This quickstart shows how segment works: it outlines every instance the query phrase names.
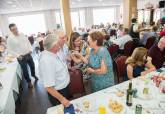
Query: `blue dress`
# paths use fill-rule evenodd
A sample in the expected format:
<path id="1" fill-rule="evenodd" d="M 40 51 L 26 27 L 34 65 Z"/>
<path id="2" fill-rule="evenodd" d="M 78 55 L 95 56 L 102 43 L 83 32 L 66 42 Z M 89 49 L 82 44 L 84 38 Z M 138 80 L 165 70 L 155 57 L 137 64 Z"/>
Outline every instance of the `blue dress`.
<path id="1" fill-rule="evenodd" d="M 88 66 L 94 69 L 99 69 L 101 67 L 101 63 L 103 59 L 104 61 L 107 66 L 107 73 L 103 75 L 93 74 L 89 75 L 91 76 L 92 86 L 92 92 L 95 92 L 103 89 L 114 85 L 114 78 L 113 69 L 112 60 L 110 55 L 108 51 L 105 47 L 101 47 L 101 49 L 100 47 L 95 55 L 94 53 L 94 49 L 91 49 L 88 61 Z"/>
<path id="2" fill-rule="evenodd" d="M 142 66 L 134 66 L 133 69 L 133 77 L 135 78 L 141 75 L 141 72 L 145 71 L 145 65 L 140 65 Z M 124 80 L 127 81 L 128 79 L 129 81 L 128 76 L 126 71 L 126 76 Z"/>

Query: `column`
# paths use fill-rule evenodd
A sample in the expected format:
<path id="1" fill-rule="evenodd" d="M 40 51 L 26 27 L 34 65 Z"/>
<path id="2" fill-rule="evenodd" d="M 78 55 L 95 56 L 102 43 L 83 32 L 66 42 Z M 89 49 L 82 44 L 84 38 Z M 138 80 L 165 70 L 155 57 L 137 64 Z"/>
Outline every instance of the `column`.
<path id="1" fill-rule="evenodd" d="M 137 0 L 123 0 L 123 19 L 124 27 L 125 27 L 129 28 L 131 24 L 131 20 L 132 18 L 137 17 Z"/>
<path id="2" fill-rule="evenodd" d="M 61 8 L 62 14 L 61 12 L 64 22 L 64 27 L 66 34 L 68 37 L 69 38 L 72 31 L 71 17 L 70 14 L 70 5 L 69 1 L 71 0 L 60 0 Z"/>

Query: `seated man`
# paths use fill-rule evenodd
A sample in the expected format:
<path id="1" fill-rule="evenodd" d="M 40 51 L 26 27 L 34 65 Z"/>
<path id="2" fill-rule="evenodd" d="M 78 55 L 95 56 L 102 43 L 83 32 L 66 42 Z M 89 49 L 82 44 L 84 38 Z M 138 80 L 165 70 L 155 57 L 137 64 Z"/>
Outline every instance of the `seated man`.
<path id="1" fill-rule="evenodd" d="M 146 45 L 148 38 L 152 38 L 150 37 L 157 38 L 155 40 L 159 39 L 158 38 L 158 34 L 156 33 L 158 28 L 155 26 L 150 30 L 152 31 L 147 31 L 141 32 L 140 39 L 140 43 L 143 43 L 141 44 Z"/>
<path id="2" fill-rule="evenodd" d="M 150 48 L 148 52 L 148 57 L 149 55 L 152 59 L 152 62 L 154 66 L 158 69 L 162 67 L 165 61 L 165 37 L 162 37 L 159 42 L 155 44 Z"/>
<path id="3" fill-rule="evenodd" d="M 44 86 L 46 89 L 47 90 L 49 99 L 52 105 L 57 105 L 61 103 L 62 104 L 66 107 L 68 107 L 70 104 L 68 100 L 67 99 L 69 95 L 68 94 L 68 86 L 70 82 L 70 78 L 67 66 L 62 59 L 58 56 L 58 52 L 59 52 L 61 48 L 60 43 L 60 38 L 55 35 L 51 34 L 50 33 L 44 41 L 44 48 L 45 50 L 41 53 L 41 57 L 39 63 L 39 70 L 40 76 L 43 82 Z"/>
<path id="4" fill-rule="evenodd" d="M 124 30 L 124 36 L 121 37 L 116 40 L 113 41 L 113 43 L 119 45 L 119 49 L 122 50 L 124 50 L 124 46 L 128 41 L 132 41 L 132 37 L 128 34 L 128 29 L 126 27 Z"/>

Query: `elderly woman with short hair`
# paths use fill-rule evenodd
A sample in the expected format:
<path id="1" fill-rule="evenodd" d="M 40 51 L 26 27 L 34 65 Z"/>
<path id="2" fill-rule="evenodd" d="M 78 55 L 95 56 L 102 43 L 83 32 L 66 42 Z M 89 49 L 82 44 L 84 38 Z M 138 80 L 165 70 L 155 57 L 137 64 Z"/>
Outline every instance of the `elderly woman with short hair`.
<path id="1" fill-rule="evenodd" d="M 89 57 L 87 61 L 89 67 L 87 68 L 87 72 L 90 74 L 92 83 L 92 92 L 95 92 L 106 88 L 114 85 L 114 78 L 113 69 L 112 60 L 110 55 L 108 51 L 104 46 L 103 48 L 103 39 L 104 37 L 102 33 L 98 31 L 93 31 L 95 32 L 90 33 L 88 37 L 88 41 L 90 48 L 91 48 Z"/>

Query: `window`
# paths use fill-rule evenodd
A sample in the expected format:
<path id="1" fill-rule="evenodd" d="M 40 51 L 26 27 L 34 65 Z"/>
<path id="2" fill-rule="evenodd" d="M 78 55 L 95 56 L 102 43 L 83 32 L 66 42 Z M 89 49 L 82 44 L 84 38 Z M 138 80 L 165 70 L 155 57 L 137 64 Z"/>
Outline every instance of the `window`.
<path id="1" fill-rule="evenodd" d="M 148 25 L 150 21 L 150 19 L 151 11 L 149 10 L 145 10 L 144 13 L 144 23 L 145 21 Z"/>
<path id="2" fill-rule="evenodd" d="M 79 23 L 79 16 L 78 12 L 71 12 L 71 17 L 72 27 L 74 28 L 75 27 L 79 27 L 80 26 Z"/>
<path id="3" fill-rule="evenodd" d="M 75 27 L 84 27 L 85 25 L 85 14 L 84 10 L 75 10 L 77 11 L 72 11 L 70 12 L 71 18 L 72 27 L 74 28 Z M 58 13 L 58 10 L 55 14 L 56 20 L 57 25 L 63 26 L 64 25 L 63 16 L 60 11 Z"/>
<path id="4" fill-rule="evenodd" d="M 84 27 L 85 25 L 85 14 L 84 10 L 75 10 L 77 11 L 72 11 L 71 14 L 71 19 L 73 29 L 75 27 Z"/>
<path id="5" fill-rule="evenodd" d="M 62 27 L 62 22 L 63 24 L 61 14 L 60 12 L 56 12 L 55 15 L 56 20 L 57 28 L 58 29 Z"/>
<path id="6" fill-rule="evenodd" d="M 27 35 L 36 34 L 39 32 L 46 32 L 46 28 L 44 15 L 42 14 L 37 14 L 33 15 L 29 15 L 19 16 L 9 17 L 9 23 L 15 23 L 17 26 L 19 30 L 20 31 Z"/>
<path id="7" fill-rule="evenodd" d="M 105 8 L 103 9 L 93 9 L 93 17 L 94 23 L 95 25 L 99 25 L 100 23 L 104 23 L 105 24 L 109 22 L 109 23 L 113 23 L 115 18 L 115 9 L 113 8 Z"/>
<path id="8" fill-rule="evenodd" d="M 0 36 L 2 36 L 2 32 L 0 27 Z"/>
<path id="9" fill-rule="evenodd" d="M 79 15 L 80 25 L 81 27 L 85 27 L 85 11 L 83 10 L 79 10 Z"/>
<path id="10" fill-rule="evenodd" d="M 154 21 L 156 22 L 160 19 L 161 15 L 160 10 L 155 10 L 154 15 Z"/>
<path id="11" fill-rule="evenodd" d="M 138 13 L 138 23 L 142 23 L 144 20 L 144 10 L 139 10 Z"/>

